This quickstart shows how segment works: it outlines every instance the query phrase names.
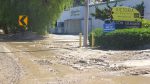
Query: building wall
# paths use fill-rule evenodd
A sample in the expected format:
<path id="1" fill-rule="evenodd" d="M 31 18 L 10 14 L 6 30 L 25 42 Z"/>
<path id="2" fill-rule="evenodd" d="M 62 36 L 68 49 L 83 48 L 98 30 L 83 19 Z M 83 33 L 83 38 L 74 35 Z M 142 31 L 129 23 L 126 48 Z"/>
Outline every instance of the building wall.
<path id="1" fill-rule="evenodd" d="M 80 34 L 78 33 L 82 31 L 81 26 L 81 20 L 79 19 L 68 19 L 70 20 L 65 20 L 64 25 L 65 23 L 65 32 L 63 33 L 70 34 Z"/>
<path id="2" fill-rule="evenodd" d="M 79 6 L 77 7 L 71 8 L 70 10 L 66 10 L 63 12 L 62 13 L 60 17 L 57 21 L 58 22 L 64 22 L 65 20 L 72 19 L 83 19 L 84 17 L 84 6 Z"/>
<path id="3" fill-rule="evenodd" d="M 78 6 L 80 7 L 76 7 L 69 9 L 71 10 L 65 11 L 61 14 L 61 17 L 57 20 L 58 24 L 60 22 L 64 22 L 65 28 L 65 33 L 78 33 L 83 32 L 84 26 L 84 14 L 85 16 L 84 11 L 85 7 L 83 6 Z M 89 19 L 89 33 L 92 29 L 97 28 L 103 28 L 104 21 L 94 18 L 96 17 L 91 16 L 92 13 L 95 13 L 95 8 L 96 6 L 101 9 L 105 8 L 106 7 L 106 3 L 101 3 L 94 5 L 90 5 L 89 14 L 90 15 Z M 122 1 L 118 2 L 118 6 L 125 6 L 132 7 L 138 4 L 141 4 L 143 0 L 120 0 Z M 149 8 L 150 8 L 150 7 L 148 7 L 147 9 L 144 10 L 146 10 L 145 15 L 148 15 L 145 17 L 149 17 L 150 13 L 150 11 L 148 11 L 148 9 Z M 144 5 L 148 6 L 150 6 L 149 3 L 150 5 L 150 0 L 144 0 L 146 4 Z M 116 4 L 112 1 L 110 4 L 110 6 L 114 6 L 112 5 Z M 77 28 L 78 27 L 80 28 Z"/>
<path id="4" fill-rule="evenodd" d="M 66 11 L 64 11 L 61 15 L 61 16 L 57 21 L 57 30 L 59 30 L 60 29 L 59 24 L 60 23 L 64 22 L 64 32 L 61 33 L 72 34 L 70 33 L 74 34 L 78 34 L 78 32 L 82 32 L 82 27 L 81 22 L 83 18 L 84 20 L 84 6 L 79 6 L 77 7 L 71 8 L 70 10 Z M 56 31 L 54 32 L 58 32 L 60 31 Z"/>
<path id="5" fill-rule="evenodd" d="M 64 11 L 61 15 L 57 21 L 58 22 L 63 22 L 68 19 L 70 19 L 70 11 Z"/>

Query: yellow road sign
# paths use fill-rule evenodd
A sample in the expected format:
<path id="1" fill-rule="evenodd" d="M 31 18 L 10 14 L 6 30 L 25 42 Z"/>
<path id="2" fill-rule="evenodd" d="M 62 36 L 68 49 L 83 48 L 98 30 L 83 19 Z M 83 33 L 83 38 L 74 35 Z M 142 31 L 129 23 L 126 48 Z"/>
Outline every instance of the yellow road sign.
<path id="1" fill-rule="evenodd" d="M 114 7 L 112 10 L 112 12 L 113 20 L 126 21 L 140 21 L 141 20 L 140 16 L 141 18 L 139 11 L 136 10 L 136 9 L 128 7 Z"/>
<path id="2" fill-rule="evenodd" d="M 28 24 L 28 16 L 24 15 L 20 15 L 18 21 L 19 25 L 22 26 L 27 26 Z"/>

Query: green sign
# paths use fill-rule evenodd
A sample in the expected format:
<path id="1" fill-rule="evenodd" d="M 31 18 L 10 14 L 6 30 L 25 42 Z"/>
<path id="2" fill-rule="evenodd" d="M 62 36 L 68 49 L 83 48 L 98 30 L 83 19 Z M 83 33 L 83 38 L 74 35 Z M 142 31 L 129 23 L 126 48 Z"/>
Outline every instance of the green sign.
<path id="1" fill-rule="evenodd" d="M 136 10 L 136 9 L 128 7 L 113 7 L 112 12 L 113 20 L 122 21 L 141 21 L 141 19 L 140 16 L 141 18 L 139 11 Z"/>

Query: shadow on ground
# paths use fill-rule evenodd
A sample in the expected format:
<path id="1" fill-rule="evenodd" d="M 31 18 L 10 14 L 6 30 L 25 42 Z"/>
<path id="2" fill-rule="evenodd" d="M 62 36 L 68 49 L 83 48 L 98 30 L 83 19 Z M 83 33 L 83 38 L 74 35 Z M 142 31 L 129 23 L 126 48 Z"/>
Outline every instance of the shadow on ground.
<path id="1" fill-rule="evenodd" d="M 48 37 L 44 36 L 35 34 L 37 33 L 27 32 L 23 32 L 23 33 L 9 34 L 0 34 L 0 42 L 31 42 L 35 40 L 42 40 Z"/>

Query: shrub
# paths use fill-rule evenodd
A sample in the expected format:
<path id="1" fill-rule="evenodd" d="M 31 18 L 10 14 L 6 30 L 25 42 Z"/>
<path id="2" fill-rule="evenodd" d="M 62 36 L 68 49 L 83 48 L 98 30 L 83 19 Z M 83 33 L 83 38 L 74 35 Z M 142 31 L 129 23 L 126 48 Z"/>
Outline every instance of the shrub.
<path id="1" fill-rule="evenodd" d="M 94 40 L 95 44 L 94 42 L 95 46 L 99 46 L 101 44 L 99 44 L 101 40 L 100 41 L 100 37 L 103 33 L 103 29 L 101 28 L 97 28 L 93 30 L 89 35 L 89 43 L 91 46 L 92 42 L 92 32 L 94 34 L 94 38 L 95 42 Z"/>
<path id="2" fill-rule="evenodd" d="M 150 21 L 146 19 L 142 19 L 142 27 L 145 28 L 150 28 Z"/>
<path id="3" fill-rule="evenodd" d="M 99 43 L 101 47 L 111 49 L 135 49 L 141 46 L 143 46 L 147 44 L 150 44 L 150 29 L 146 28 L 133 28 L 131 29 L 119 29 L 112 32 L 106 33 L 100 36 L 99 38 L 100 42 L 99 40 L 100 43 Z"/>

